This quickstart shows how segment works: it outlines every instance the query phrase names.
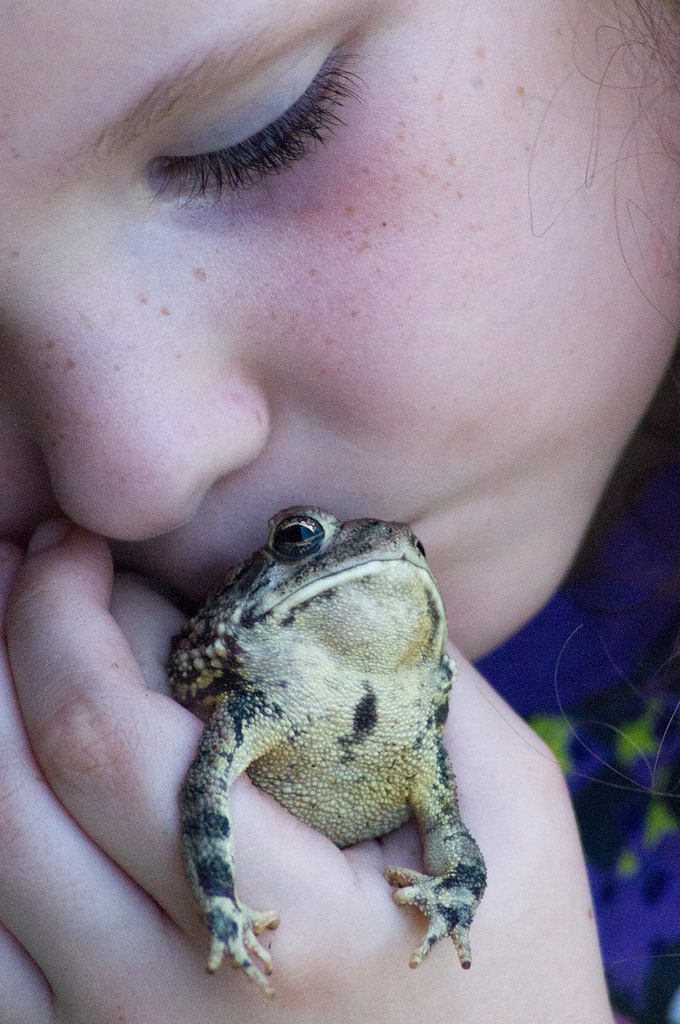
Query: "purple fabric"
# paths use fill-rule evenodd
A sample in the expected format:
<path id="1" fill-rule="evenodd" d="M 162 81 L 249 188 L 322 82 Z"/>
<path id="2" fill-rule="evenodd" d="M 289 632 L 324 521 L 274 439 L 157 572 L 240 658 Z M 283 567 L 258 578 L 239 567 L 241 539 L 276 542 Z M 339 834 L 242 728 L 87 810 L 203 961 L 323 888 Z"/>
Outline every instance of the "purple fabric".
<path id="1" fill-rule="evenodd" d="M 680 465 L 673 465 L 651 483 L 632 511 L 617 524 L 588 579 L 571 579 L 530 623 L 477 666 L 494 687 L 554 746 L 569 780 L 588 862 L 611 994 L 617 1010 L 641 1024 L 680 1024 L 680 710 L 680 658 L 674 656 L 680 624 Z"/>

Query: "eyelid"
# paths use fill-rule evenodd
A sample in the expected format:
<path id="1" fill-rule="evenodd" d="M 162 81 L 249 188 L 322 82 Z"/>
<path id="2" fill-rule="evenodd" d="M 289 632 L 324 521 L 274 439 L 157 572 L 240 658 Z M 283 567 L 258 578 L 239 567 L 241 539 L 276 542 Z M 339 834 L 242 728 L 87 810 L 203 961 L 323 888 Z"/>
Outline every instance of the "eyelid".
<path id="1" fill-rule="evenodd" d="M 183 199 L 186 204 L 209 195 L 217 202 L 224 189 L 234 192 L 257 183 L 269 175 L 281 173 L 306 156 L 312 145 L 326 142 L 338 127 L 345 126 L 340 113 L 346 101 L 359 99 L 358 90 L 362 80 L 350 68 L 359 58 L 336 48 L 326 59 L 307 89 L 277 118 L 240 142 L 207 152 L 185 155 L 160 157 L 150 163 L 149 174 L 157 197 L 169 196 Z"/>

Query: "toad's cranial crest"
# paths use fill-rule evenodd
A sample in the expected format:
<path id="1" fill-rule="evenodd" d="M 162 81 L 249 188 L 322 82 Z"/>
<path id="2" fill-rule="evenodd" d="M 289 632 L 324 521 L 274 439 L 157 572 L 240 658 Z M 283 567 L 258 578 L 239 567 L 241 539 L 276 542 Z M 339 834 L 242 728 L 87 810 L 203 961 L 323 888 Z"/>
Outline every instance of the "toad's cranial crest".
<path id="1" fill-rule="evenodd" d="M 268 544 L 233 569 L 174 640 L 168 669 L 176 699 L 208 721 L 181 791 L 182 846 L 186 870 L 212 938 L 208 969 L 215 972 L 225 954 L 270 995 L 271 958 L 256 936 L 279 923 L 277 913 L 252 911 L 237 896 L 229 800 L 232 781 L 243 772 L 294 814 L 342 847 L 385 834 L 413 816 L 423 839 L 423 873 L 396 867 L 384 871 L 397 903 L 417 906 L 430 922 L 424 941 L 411 957 L 411 966 L 418 966 L 440 939 L 450 936 L 463 968 L 471 964 L 469 928 L 487 882 L 483 855 L 460 818 L 454 777 L 442 737 L 455 667 L 445 651 L 447 632 L 443 603 L 421 546 L 407 525 L 367 519 L 342 522 L 321 509 L 300 507 L 284 510 L 271 519 Z"/>

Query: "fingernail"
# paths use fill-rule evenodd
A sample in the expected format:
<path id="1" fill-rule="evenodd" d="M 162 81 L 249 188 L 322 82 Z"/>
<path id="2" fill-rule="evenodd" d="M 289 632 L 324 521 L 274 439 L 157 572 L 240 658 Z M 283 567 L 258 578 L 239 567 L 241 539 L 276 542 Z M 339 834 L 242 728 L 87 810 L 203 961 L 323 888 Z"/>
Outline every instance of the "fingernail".
<path id="1" fill-rule="evenodd" d="M 31 554 L 42 552 L 58 546 L 64 541 L 70 532 L 71 527 L 69 521 L 63 518 L 56 518 L 42 523 L 37 527 L 28 545 L 28 552 Z"/>

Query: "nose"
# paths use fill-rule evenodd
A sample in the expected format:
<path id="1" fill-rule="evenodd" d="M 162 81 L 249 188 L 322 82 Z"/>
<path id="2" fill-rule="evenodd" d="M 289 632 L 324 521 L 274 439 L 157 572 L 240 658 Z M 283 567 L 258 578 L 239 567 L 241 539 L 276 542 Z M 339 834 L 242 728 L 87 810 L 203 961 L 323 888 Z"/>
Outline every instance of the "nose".
<path id="1" fill-rule="evenodd" d="M 57 502 L 68 516 L 89 529 L 115 539 L 133 541 L 164 533 L 184 523 L 197 509 L 206 493 L 220 480 L 256 459 L 266 444 L 269 427 L 268 404 L 254 374 L 240 355 L 235 331 L 214 325 L 165 299 L 155 302 L 137 287 L 124 297 L 114 288 L 115 302 L 102 302 L 112 289 L 97 288 L 98 308 L 60 296 L 42 316 L 35 309 L 11 322 L 3 346 L 10 371 L 9 393 L 20 418 L 40 448 Z"/>

